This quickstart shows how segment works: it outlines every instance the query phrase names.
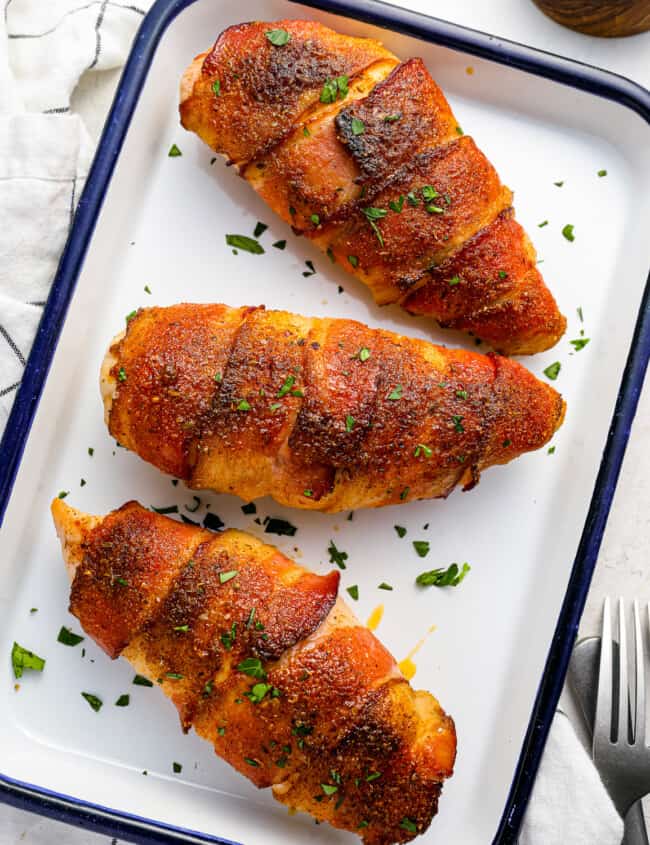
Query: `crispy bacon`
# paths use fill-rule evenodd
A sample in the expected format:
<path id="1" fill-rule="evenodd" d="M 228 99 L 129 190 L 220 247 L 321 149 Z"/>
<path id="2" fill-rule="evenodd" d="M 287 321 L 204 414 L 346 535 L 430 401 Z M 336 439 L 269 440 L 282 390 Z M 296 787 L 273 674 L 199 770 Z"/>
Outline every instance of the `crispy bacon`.
<path id="1" fill-rule="evenodd" d="M 454 723 L 431 694 L 411 689 L 390 654 L 337 597 L 339 574 L 314 575 L 250 535 L 232 529 L 217 534 L 154 514 L 132 501 L 103 518 L 89 517 L 55 498 L 51 509 L 72 580 L 70 609 L 85 630 L 112 658 L 122 655 L 142 674 L 156 683 L 178 708 L 183 730 L 193 729 L 214 745 L 215 751 L 259 787 L 271 787 L 277 800 L 342 829 L 358 832 L 368 845 L 406 842 L 426 829 L 435 813 L 444 779 L 452 775 L 456 749 Z"/>
<path id="2" fill-rule="evenodd" d="M 142 310 L 129 321 L 126 333 L 111 346 L 103 367 L 103 386 L 109 431 L 122 444 L 156 466 L 186 481 L 192 489 L 207 488 L 236 494 L 247 501 L 267 494 L 290 506 L 329 511 L 395 504 L 413 499 L 445 496 L 457 485 L 474 486 L 482 469 L 544 446 L 562 422 L 565 404 L 559 394 L 514 361 L 496 356 L 443 348 L 347 320 L 307 318 L 285 312 L 214 305 L 183 304 Z"/>
<path id="3" fill-rule="evenodd" d="M 504 354 L 531 354 L 555 345 L 567 325 L 537 268 L 534 248 L 514 217 L 512 195 L 472 139 L 464 135 L 445 98 L 419 58 L 401 63 L 377 41 L 340 35 L 314 21 L 283 21 L 270 24 L 258 22 L 233 26 L 221 34 L 210 52 L 198 56 L 185 72 L 181 85 L 180 122 L 236 167 L 274 211 L 369 287 L 378 304 L 399 303 L 412 313 L 435 318 L 441 325 L 473 332 Z M 290 39 L 284 46 L 274 46 L 264 34 L 273 29 L 285 29 Z M 325 88 L 340 78 L 346 80 L 341 87 Z"/>

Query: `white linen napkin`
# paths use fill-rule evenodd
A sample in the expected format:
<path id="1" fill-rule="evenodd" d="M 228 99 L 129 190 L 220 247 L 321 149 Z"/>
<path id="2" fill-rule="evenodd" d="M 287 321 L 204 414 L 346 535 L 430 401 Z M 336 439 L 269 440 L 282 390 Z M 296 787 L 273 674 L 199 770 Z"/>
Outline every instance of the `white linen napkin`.
<path id="1" fill-rule="evenodd" d="M 70 112 L 71 94 L 83 74 L 118 67 L 124 62 L 135 31 L 152 0 L 140 0 L 136 6 L 129 0 L 5 0 L 5 15 L 0 17 L 0 436 L 6 421 L 67 234 L 89 165 L 93 144 L 80 118 Z M 619 845 L 624 827 L 566 716 L 557 713 L 520 838 L 521 845 Z M 110 842 L 106 838 L 79 831 L 0 805 L 0 845 L 21 842 L 32 845 Z M 101 110 L 107 101 L 106 87 L 114 83 L 114 77 L 96 83 L 94 93 Z M 100 113 L 92 122 L 101 125 Z"/>

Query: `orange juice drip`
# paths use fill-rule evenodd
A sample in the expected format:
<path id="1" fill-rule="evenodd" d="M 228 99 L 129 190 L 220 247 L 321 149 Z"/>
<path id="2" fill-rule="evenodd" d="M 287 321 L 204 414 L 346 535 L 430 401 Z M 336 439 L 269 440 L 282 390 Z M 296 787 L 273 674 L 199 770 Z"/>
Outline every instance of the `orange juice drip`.
<path id="1" fill-rule="evenodd" d="M 384 605 L 380 604 L 372 611 L 368 619 L 366 624 L 368 629 L 372 631 L 376 630 L 381 621 L 383 617 L 384 611 Z"/>
<path id="2" fill-rule="evenodd" d="M 436 625 L 432 625 L 428 630 L 426 635 L 420 639 L 413 649 L 408 654 L 398 665 L 401 672 L 407 680 L 411 680 L 414 676 L 418 668 L 412 658 L 422 647 L 428 638 L 428 636 L 436 630 Z"/>

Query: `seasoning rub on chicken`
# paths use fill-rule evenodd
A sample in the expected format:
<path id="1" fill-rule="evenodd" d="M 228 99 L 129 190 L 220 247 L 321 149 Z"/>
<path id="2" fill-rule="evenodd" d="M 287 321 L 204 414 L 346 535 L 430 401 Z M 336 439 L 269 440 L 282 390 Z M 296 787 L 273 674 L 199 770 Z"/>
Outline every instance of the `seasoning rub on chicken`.
<path id="1" fill-rule="evenodd" d="M 475 333 L 504 354 L 530 354 L 554 346 L 567 326 L 537 267 L 535 249 L 514 216 L 511 193 L 470 136 L 464 134 L 442 93 L 419 57 L 401 63 L 376 40 L 343 36 L 314 21 L 284 20 L 272 23 L 252 22 L 230 27 L 221 34 L 211 50 L 196 57 L 181 79 L 180 122 L 236 167 L 277 214 L 370 288 L 378 304 L 398 303 L 411 313 L 433 317 L 443 326 Z"/>
<path id="2" fill-rule="evenodd" d="M 224 305 L 181 304 L 140 310 L 128 319 L 126 332 L 114 340 L 103 363 L 101 379 L 107 425 L 114 439 L 152 464 L 196 489 L 207 488 L 237 495 L 247 501 L 268 495 L 289 506 L 330 512 L 403 503 L 414 499 L 447 496 L 457 484 L 474 487 L 483 469 L 544 446 L 562 422 L 565 406 L 560 395 L 511 359 L 437 346 L 344 319 L 308 318 L 286 312 Z"/>
<path id="3" fill-rule="evenodd" d="M 131 502 L 104 517 L 86 515 L 55 498 L 52 513 L 72 583 L 70 609 L 85 630 L 112 659 L 123 655 L 138 673 L 158 684 L 178 709 L 183 730 L 193 729 L 214 745 L 215 752 L 260 788 L 271 786 L 275 799 L 342 829 L 357 832 L 368 845 L 407 842 L 427 828 L 436 812 L 443 780 L 452 774 L 456 748 L 454 725 L 431 693 L 413 690 L 386 649 L 337 597 L 339 572 L 321 576 L 308 571 L 252 536 L 233 529 L 217 534 L 168 519 Z"/>

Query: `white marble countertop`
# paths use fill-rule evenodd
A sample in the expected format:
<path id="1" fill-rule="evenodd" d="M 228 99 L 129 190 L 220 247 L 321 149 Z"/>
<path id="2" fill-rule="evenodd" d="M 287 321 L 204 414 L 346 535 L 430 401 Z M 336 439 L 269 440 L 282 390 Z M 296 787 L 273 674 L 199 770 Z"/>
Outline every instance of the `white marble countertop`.
<path id="1" fill-rule="evenodd" d="M 650 570 L 644 558 L 650 538 L 650 391 L 646 387 L 642 395 L 580 630 L 582 636 L 598 632 L 602 602 L 606 594 L 650 601 Z M 628 77 L 650 89 L 650 33 L 625 39 L 596 39 L 566 30 L 543 16 L 531 0 L 416 0 L 402 0 L 396 4 L 607 69 Z M 83 830 L 76 830 L 5 807 L 0 807 L 0 845 L 23 843 L 30 845 L 110 843 L 109 839 L 94 836 Z M 80 112 L 93 136 L 98 137 L 120 72 L 86 74 L 73 99 L 73 111 Z"/>

